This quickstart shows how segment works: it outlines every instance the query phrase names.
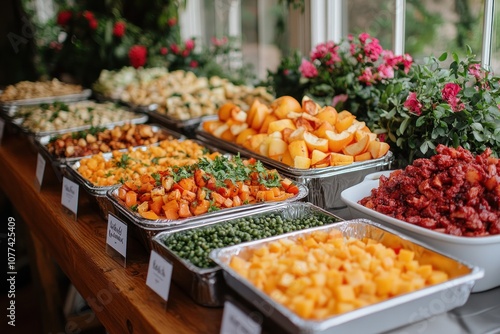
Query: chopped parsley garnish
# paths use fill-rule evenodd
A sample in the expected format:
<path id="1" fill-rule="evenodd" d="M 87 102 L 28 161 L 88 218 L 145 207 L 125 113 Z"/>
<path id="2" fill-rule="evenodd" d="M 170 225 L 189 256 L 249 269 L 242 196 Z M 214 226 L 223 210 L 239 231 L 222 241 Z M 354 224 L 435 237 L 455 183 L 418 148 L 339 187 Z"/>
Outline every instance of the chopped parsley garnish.
<path id="1" fill-rule="evenodd" d="M 157 186 L 161 185 L 161 175 L 158 173 L 152 173 L 151 175 L 155 180 Z"/>
<path id="2" fill-rule="evenodd" d="M 129 155 L 127 154 L 123 154 L 120 159 L 116 164 L 117 167 L 122 168 L 126 168 L 128 164 L 131 159 Z"/>
<path id="3" fill-rule="evenodd" d="M 136 205 L 132 205 L 130 208 L 132 211 L 137 212 L 138 210 L 138 204 L 134 204 Z"/>

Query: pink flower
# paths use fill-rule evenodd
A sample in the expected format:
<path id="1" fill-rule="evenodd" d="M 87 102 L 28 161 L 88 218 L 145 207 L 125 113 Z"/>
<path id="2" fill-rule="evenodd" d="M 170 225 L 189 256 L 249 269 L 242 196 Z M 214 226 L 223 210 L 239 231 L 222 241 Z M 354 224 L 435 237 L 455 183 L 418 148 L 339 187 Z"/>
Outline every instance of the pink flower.
<path id="1" fill-rule="evenodd" d="M 458 84 L 454 83 L 447 83 L 442 90 L 442 97 L 444 101 L 450 102 L 452 99 L 456 98 L 457 94 L 460 92 L 461 88 Z"/>
<path id="2" fill-rule="evenodd" d="M 299 70 L 304 77 L 309 78 L 313 78 L 317 76 L 318 74 L 318 72 L 316 68 L 313 63 L 310 62 L 305 59 L 302 59 L 302 62 L 299 68 Z"/>
<path id="3" fill-rule="evenodd" d="M 480 80 L 482 76 L 482 70 L 480 64 L 474 64 L 470 66 L 468 72 L 472 75 L 478 80 Z"/>
<path id="4" fill-rule="evenodd" d="M 57 20 L 57 24 L 61 26 L 65 26 L 68 24 L 72 17 L 72 12 L 69 10 L 63 10 L 58 13 Z"/>
<path id="5" fill-rule="evenodd" d="M 375 62 L 379 57 L 383 50 L 383 49 L 379 43 L 378 39 L 374 38 L 373 38 L 371 42 L 367 43 L 364 47 L 364 51 L 366 56 L 373 62 Z"/>
<path id="6" fill-rule="evenodd" d="M 170 46 L 171 51 L 175 54 L 178 54 L 180 50 L 176 43 L 172 43 Z"/>
<path id="7" fill-rule="evenodd" d="M 311 61 L 318 60 L 325 61 L 325 65 L 329 66 L 341 60 L 337 52 L 339 46 L 332 41 L 327 41 L 329 42 L 319 44 L 312 50 L 310 55 Z"/>
<path id="8" fill-rule="evenodd" d="M 162 47 L 160 50 L 160 54 L 162 55 L 166 55 L 168 53 L 168 49 L 166 47 Z"/>
<path id="9" fill-rule="evenodd" d="M 129 57 L 130 63 L 134 68 L 138 68 L 144 65 L 145 65 L 147 57 L 147 50 L 145 46 L 141 45 L 135 45 L 130 48 L 129 53 Z"/>
<path id="10" fill-rule="evenodd" d="M 225 36 L 220 39 L 215 38 L 217 37 L 212 37 L 211 40 L 212 44 L 217 47 L 220 47 L 224 45 L 228 42 L 228 38 Z"/>
<path id="11" fill-rule="evenodd" d="M 290 69 L 285 69 L 284 71 L 283 69 L 283 74 L 286 76 L 288 76 L 290 71 L 288 70 Z"/>
<path id="12" fill-rule="evenodd" d="M 422 105 L 420 101 L 418 100 L 415 92 L 410 92 L 410 93 L 405 102 L 404 105 L 405 108 L 409 109 L 409 111 L 417 115 L 418 116 L 420 116 L 422 112 Z"/>
<path id="13" fill-rule="evenodd" d="M 380 142 L 385 142 L 386 140 L 386 134 L 384 133 L 379 133 L 377 137 Z"/>
<path id="14" fill-rule="evenodd" d="M 363 32 L 365 33 L 361 33 L 358 37 L 359 41 L 363 44 L 365 44 L 367 40 L 371 38 L 371 36 L 367 33 Z"/>
<path id="15" fill-rule="evenodd" d="M 461 102 L 461 101 L 459 98 L 455 97 L 450 99 L 449 103 L 452 108 L 453 112 L 459 112 L 465 109 L 465 104 Z"/>
<path id="16" fill-rule="evenodd" d="M 333 97 L 331 105 L 334 107 L 336 107 L 339 103 L 343 103 L 343 102 L 347 101 L 348 97 L 348 95 L 346 94 L 340 94 Z"/>
<path id="17" fill-rule="evenodd" d="M 186 49 L 184 50 L 183 50 L 181 54 L 183 58 L 184 57 L 185 58 L 189 56 L 190 52 L 190 51 Z"/>
<path id="18" fill-rule="evenodd" d="M 408 74 L 411 67 L 413 63 L 413 59 L 411 55 L 407 54 L 406 53 L 403 57 L 403 62 L 404 70 L 405 74 Z"/>
<path id="19" fill-rule="evenodd" d="M 389 79 L 394 78 L 394 69 L 392 66 L 383 63 L 377 68 L 378 74 L 381 79 Z"/>
<path id="20" fill-rule="evenodd" d="M 197 68 L 198 66 L 198 62 L 195 60 L 191 60 L 190 64 L 188 65 L 192 68 Z"/>
<path id="21" fill-rule="evenodd" d="M 123 37 L 123 36 L 125 33 L 126 27 L 126 23 L 122 21 L 118 21 L 120 22 L 116 22 L 113 29 L 113 35 L 119 38 Z"/>
<path id="22" fill-rule="evenodd" d="M 172 27 L 177 24 L 177 18 L 173 17 L 171 18 L 169 18 L 167 22 L 168 26 L 171 27 Z"/>
<path id="23" fill-rule="evenodd" d="M 348 34 L 347 39 L 350 43 L 351 42 L 355 39 L 354 38 L 352 34 Z"/>
<path id="24" fill-rule="evenodd" d="M 195 43 L 193 39 L 190 39 L 185 41 L 185 49 L 189 51 L 193 50 L 195 46 Z"/>
<path id="25" fill-rule="evenodd" d="M 364 83 L 369 86 L 375 81 L 375 78 L 370 67 L 368 67 L 364 69 L 362 75 L 361 74 L 358 78 L 359 81 Z"/>

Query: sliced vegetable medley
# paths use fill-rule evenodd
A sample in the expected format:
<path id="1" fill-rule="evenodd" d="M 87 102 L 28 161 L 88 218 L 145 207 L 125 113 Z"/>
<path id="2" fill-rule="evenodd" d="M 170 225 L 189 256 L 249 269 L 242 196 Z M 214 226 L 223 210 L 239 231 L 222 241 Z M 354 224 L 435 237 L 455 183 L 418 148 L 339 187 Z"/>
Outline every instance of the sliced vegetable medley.
<path id="1" fill-rule="evenodd" d="M 299 193 L 299 188 L 291 180 L 281 178 L 276 170 L 269 170 L 264 167 L 261 162 L 254 159 L 244 160 L 238 156 L 231 159 L 224 156 L 217 156 L 212 160 L 203 157 L 195 164 L 179 167 L 180 166 L 170 167 L 163 171 L 143 175 L 138 179 L 125 182 L 118 190 L 118 197 L 125 202 L 127 207 L 148 219 L 164 219 L 175 220 L 199 215 L 217 210 L 266 201 L 282 201 L 292 197 Z"/>

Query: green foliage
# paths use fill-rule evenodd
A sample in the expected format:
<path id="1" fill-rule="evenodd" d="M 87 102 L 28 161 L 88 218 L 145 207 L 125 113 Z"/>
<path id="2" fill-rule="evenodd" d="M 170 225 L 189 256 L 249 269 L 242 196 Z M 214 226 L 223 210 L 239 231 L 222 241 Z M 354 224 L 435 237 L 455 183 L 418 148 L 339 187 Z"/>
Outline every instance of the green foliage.
<path id="1" fill-rule="evenodd" d="M 452 61 L 448 68 L 442 67 L 442 63 L 447 60 L 449 54 L 445 53 L 438 58 L 429 57 L 424 64 L 415 66 L 410 77 L 394 81 L 384 90 L 379 107 L 378 132 L 384 132 L 401 165 L 411 164 L 414 159 L 433 155 L 438 144 L 456 147 L 461 146 L 476 154 L 480 154 L 488 147 L 493 150 L 493 154 L 498 156 L 500 149 L 500 112 L 498 106 L 500 102 L 500 89 L 499 78 L 482 69 L 469 48 L 465 59 L 460 59 L 456 53 L 451 54 Z M 454 88 L 454 93 L 449 92 L 450 87 Z"/>

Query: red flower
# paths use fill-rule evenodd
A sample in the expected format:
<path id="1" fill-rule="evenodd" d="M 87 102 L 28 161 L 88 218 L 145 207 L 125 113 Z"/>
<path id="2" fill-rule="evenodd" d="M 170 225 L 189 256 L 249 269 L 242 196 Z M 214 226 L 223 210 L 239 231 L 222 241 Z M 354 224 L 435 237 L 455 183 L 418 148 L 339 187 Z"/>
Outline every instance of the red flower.
<path id="1" fill-rule="evenodd" d="M 195 46 L 195 43 L 193 39 L 188 39 L 190 40 L 186 40 L 185 45 L 185 49 L 189 51 L 193 50 Z"/>
<path id="2" fill-rule="evenodd" d="M 299 68 L 299 70 L 305 78 L 313 78 L 317 76 L 318 74 L 318 72 L 316 68 L 313 63 L 310 62 L 305 59 L 302 59 L 302 62 Z"/>
<path id="3" fill-rule="evenodd" d="M 61 26 L 65 26 L 68 24 L 72 17 L 72 12 L 68 10 L 64 10 L 59 12 L 57 18 L 57 24 Z"/>
<path id="4" fill-rule="evenodd" d="M 130 64 L 135 68 L 138 68 L 142 66 L 146 63 L 147 54 L 147 50 L 145 46 L 141 45 L 135 45 L 130 48 L 129 53 Z"/>
<path id="5" fill-rule="evenodd" d="M 190 51 L 186 49 L 182 51 L 182 55 L 185 59 L 188 55 L 189 57 Z"/>
<path id="6" fill-rule="evenodd" d="M 95 18 L 93 13 L 89 11 L 84 11 L 82 15 L 89 21 Z"/>
<path id="7" fill-rule="evenodd" d="M 177 18 L 174 17 L 167 20 L 169 21 L 167 22 L 170 27 L 171 27 L 177 24 Z"/>
<path id="8" fill-rule="evenodd" d="M 166 47 L 162 47 L 160 50 L 160 54 L 162 55 L 166 55 L 168 53 L 168 49 Z"/>
<path id="9" fill-rule="evenodd" d="M 290 70 L 289 69 L 285 69 L 284 71 L 283 69 L 283 74 L 286 76 L 288 76 L 290 72 Z"/>
<path id="10" fill-rule="evenodd" d="M 454 83 L 447 83 L 442 90 L 442 96 L 443 100 L 449 102 L 455 99 L 458 93 L 460 92 L 461 88 L 458 84 Z"/>
<path id="11" fill-rule="evenodd" d="M 420 101 L 418 100 L 415 92 L 410 92 L 410 93 L 405 102 L 404 105 L 405 108 L 409 109 L 410 112 L 412 112 L 418 116 L 421 115 L 422 111 L 422 105 Z"/>
<path id="12" fill-rule="evenodd" d="M 379 57 L 383 50 L 383 49 L 379 43 L 378 39 L 372 37 L 372 41 L 364 46 L 364 51 L 366 56 L 369 57 L 372 62 L 373 62 L 377 61 Z"/>
<path id="13" fill-rule="evenodd" d="M 92 30 L 96 30 L 98 26 L 98 22 L 97 20 L 93 18 L 94 19 L 89 20 L 89 26 Z"/>
<path id="14" fill-rule="evenodd" d="M 198 62 L 195 60 L 193 60 L 191 61 L 189 66 L 192 68 L 197 68 L 198 66 Z"/>
<path id="15" fill-rule="evenodd" d="M 125 33 L 126 27 L 126 23 L 122 21 L 118 21 L 120 22 L 116 22 L 113 29 L 113 35 L 119 38 L 121 38 Z"/>
<path id="16" fill-rule="evenodd" d="M 178 54 L 180 50 L 179 49 L 179 48 L 176 43 L 172 43 L 170 46 L 171 51 L 175 54 Z"/>

